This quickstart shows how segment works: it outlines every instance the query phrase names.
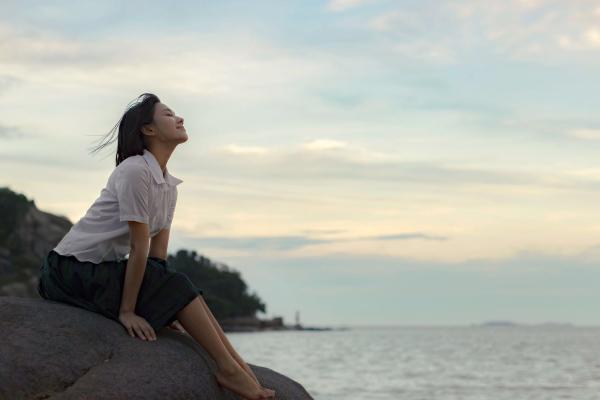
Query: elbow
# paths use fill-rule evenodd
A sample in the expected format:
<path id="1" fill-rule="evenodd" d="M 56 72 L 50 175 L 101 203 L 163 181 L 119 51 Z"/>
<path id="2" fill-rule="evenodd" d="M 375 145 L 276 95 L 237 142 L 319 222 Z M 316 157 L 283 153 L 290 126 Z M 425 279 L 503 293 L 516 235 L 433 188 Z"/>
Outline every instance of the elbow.
<path id="1" fill-rule="evenodd" d="M 133 255 L 143 256 L 147 256 L 147 255 L 149 251 L 149 244 L 131 242 L 130 247 L 130 254 Z"/>

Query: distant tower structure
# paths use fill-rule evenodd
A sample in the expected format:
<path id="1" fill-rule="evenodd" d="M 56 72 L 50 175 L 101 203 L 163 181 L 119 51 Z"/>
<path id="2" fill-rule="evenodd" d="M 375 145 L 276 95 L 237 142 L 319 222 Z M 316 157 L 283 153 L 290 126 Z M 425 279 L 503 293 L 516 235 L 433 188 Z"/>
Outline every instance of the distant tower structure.
<path id="1" fill-rule="evenodd" d="M 301 327 L 300 322 L 300 315 L 299 311 L 296 311 L 295 314 L 295 328 L 298 329 Z"/>

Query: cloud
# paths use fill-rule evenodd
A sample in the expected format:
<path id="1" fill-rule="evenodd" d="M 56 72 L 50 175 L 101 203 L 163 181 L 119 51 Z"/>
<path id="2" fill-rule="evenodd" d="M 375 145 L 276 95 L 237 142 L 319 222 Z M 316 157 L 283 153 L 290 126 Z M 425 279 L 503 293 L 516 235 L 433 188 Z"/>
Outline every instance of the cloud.
<path id="1" fill-rule="evenodd" d="M 416 6 L 410 9 L 394 9 L 386 11 L 374 17 L 367 19 L 365 23 L 366 28 L 380 35 L 379 40 L 387 46 L 393 57 L 399 57 L 435 64 L 451 64 L 456 62 L 456 48 L 457 44 L 454 36 L 438 29 L 432 29 L 432 25 L 439 25 L 447 28 L 454 29 L 446 14 L 421 6 Z"/>
<path id="2" fill-rule="evenodd" d="M 337 229 L 305 229 L 301 232 L 311 235 L 316 234 L 340 234 L 346 232 L 345 230 Z"/>
<path id="3" fill-rule="evenodd" d="M 234 144 L 230 144 L 223 147 L 223 151 L 231 154 L 242 155 L 246 154 L 257 155 L 263 155 L 268 153 L 269 149 L 265 147 L 257 146 L 243 146 Z"/>
<path id="4" fill-rule="evenodd" d="M 512 55 L 516 58 L 525 58 L 533 60 L 539 55 L 558 56 L 566 51 L 579 50 L 593 50 L 600 45 L 600 34 L 597 28 L 596 2 L 588 0 L 581 0 L 565 2 L 557 0 L 522 0 L 481 2 L 476 0 L 449 5 L 470 30 L 480 25 L 485 38 L 496 44 L 496 50 L 504 54 Z"/>
<path id="5" fill-rule="evenodd" d="M 582 32 L 570 35 L 563 34 L 558 36 L 558 40 L 557 40 L 559 47 L 565 50 L 573 50 L 577 51 L 593 49 L 600 47 L 600 29 L 591 26 Z"/>
<path id="6" fill-rule="evenodd" d="M 508 190 L 514 193 L 534 193 L 559 190 L 594 192 L 600 190 L 600 182 L 593 173 L 581 173 L 580 169 L 545 170 L 542 165 L 539 170 L 527 167 L 521 168 L 517 165 L 503 166 L 480 166 L 433 160 L 415 160 L 409 155 L 395 150 L 379 151 L 355 142 L 321 138 L 287 146 L 273 147 L 259 146 L 260 151 L 231 152 L 232 146 L 214 149 L 205 156 L 189 160 L 193 164 L 199 163 L 194 168 L 204 171 L 215 179 L 223 180 L 231 177 L 241 180 L 287 185 L 290 181 L 297 185 L 329 185 L 324 182 L 347 183 L 367 191 L 370 186 L 378 187 L 383 182 L 398 191 L 411 190 L 415 187 L 447 187 L 454 191 L 485 187 L 488 192 L 495 187 L 504 192 Z M 549 121 L 538 121 L 542 130 Z M 520 123 L 516 119 L 513 124 Z"/>
<path id="7" fill-rule="evenodd" d="M 558 116 L 538 117 L 526 115 L 524 116 L 512 116 L 508 118 L 501 119 L 497 122 L 500 126 L 505 127 L 512 131 L 528 131 L 536 134 L 545 139 L 566 139 L 587 140 L 591 141 L 600 139 L 600 121 L 594 118 L 566 117 Z"/>
<path id="8" fill-rule="evenodd" d="M 248 250 L 290 250 L 304 247 L 309 245 L 330 243 L 330 240 L 314 239 L 304 236 L 284 235 L 286 236 L 252 236 L 238 237 L 216 236 L 197 236 L 193 237 L 197 243 L 197 247 L 202 248 L 210 247 L 211 248 L 218 248 Z"/>
<path id="9" fill-rule="evenodd" d="M 335 12 L 340 12 L 366 3 L 370 0 L 330 0 L 328 4 L 328 9 Z"/>
<path id="10" fill-rule="evenodd" d="M 32 135 L 26 135 L 20 127 L 15 126 L 11 126 L 5 125 L 0 123 L 0 139 L 18 139 L 27 137 Z"/>
<path id="11" fill-rule="evenodd" d="M 21 79 L 15 76 L 9 75 L 0 75 L 0 94 L 9 90 L 23 83 L 23 79 Z"/>
<path id="12" fill-rule="evenodd" d="M 568 136 L 579 139 L 586 140 L 600 140 L 600 129 L 593 129 L 584 128 L 580 129 L 574 129 L 567 132 L 567 136 Z"/>
<path id="13" fill-rule="evenodd" d="M 483 47 L 489 52 L 512 59 L 545 62 L 552 60 L 553 56 L 559 57 L 566 52 L 594 50 L 600 47 L 600 30 L 597 25 L 600 8 L 595 2 L 584 0 L 565 2 L 554 0 L 525 0 L 491 1 L 470 0 L 461 2 L 433 3 L 417 3 L 409 7 L 392 7 L 376 16 L 366 18 L 365 27 L 380 34 L 390 50 L 395 51 L 405 58 L 411 58 L 434 63 L 454 63 Z"/>
<path id="14" fill-rule="evenodd" d="M 293 146 L 272 148 L 260 147 L 260 152 L 245 151 L 246 157 L 239 157 L 239 151 L 232 151 L 231 148 L 245 148 L 245 146 L 229 146 L 215 149 L 210 156 L 195 159 L 203 164 L 199 169 L 207 171 L 213 168 L 215 174 L 220 174 L 249 177 L 293 180 L 300 179 L 309 179 L 314 181 L 345 180 L 372 182 L 379 181 L 409 184 L 439 184 L 446 185 L 469 184 L 504 185 L 534 185 L 543 183 L 542 177 L 529 173 L 516 170 L 502 170 L 490 168 L 481 168 L 453 166 L 449 163 L 433 161 L 407 161 L 403 155 L 393 151 L 387 152 L 376 151 L 367 147 L 354 143 L 328 139 L 316 139 Z"/>
<path id="15" fill-rule="evenodd" d="M 116 46 L 116 42 L 112 42 L 113 51 L 100 42 L 95 46 L 91 46 L 84 41 L 74 38 L 68 38 L 49 30 L 35 29 L 22 29 L 6 24 L 0 24 L 0 61 L 8 70 L 8 67 L 32 65 L 45 65 L 50 68 L 54 66 L 80 65 L 85 64 L 108 65 L 117 60 L 119 55 L 125 55 L 125 49 Z"/>
<path id="16" fill-rule="evenodd" d="M 276 162 L 283 162 L 297 157 L 302 158 L 309 158 L 315 160 L 319 158 L 328 159 L 336 158 L 343 159 L 349 158 L 357 162 L 364 162 L 383 161 L 397 159 L 397 155 L 384 153 L 372 150 L 360 145 L 339 140 L 324 138 L 320 138 L 310 140 L 291 146 L 277 148 L 273 147 L 240 145 L 234 144 L 227 145 L 215 148 L 212 152 L 215 156 L 224 155 L 234 155 L 243 154 L 259 156 L 265 161 Z"/>
<path id="17" fill-rule="evenodd" d="M 565 171 L 565 174 L 570 175 L 576 178 L 582 178 L 589 181 L 594 181 L 598 182 L 600 179 L 600 168 L 592 167 L 590 168 L 581 168 L 573 169 Z"/>
<path id="18" fill-rule="evenodd" d="M 324 139 L 318 139 L 303 144 L 302 147 L 310 151 L 324 151 L 329 150 L 344 149 L 348 147 L 348 144 L 344 142 L 336 140 Z"/>
<path id="19" fill-rule="evenodd" d="M 381 240 L 385 241 L 390 240 L 403 240 L 412 239 L 435 240 L 448 240 L 448 237 L 444 236 L 432 235 L 425 234 L 418 232 L 414 233 L 404 233 L 394 234 L 380 235 L 368 237 L 364 237 L 361 239 L 370 240 Z"/>
<path id="20" fill-rule="evenodd" d="M 419 232 L 411 232 L 407 233 L 339 238 L 331 238 L 327 239 L 302 235 L 258 236 L 202 236 L 188 235 L 186 240 L 194 240 L 198 248 L 222 248 L 227 249 L 264 251 L 271 250 L 280 251 L 300 249 L 308 246 L 317 245 L 358 241 L 381 241 L 404 240 L 449 240 L 444 236 L 430 235 Z"/>
<path id="21" fill-rule="evenodd" d="M 371 19 L 367 23 L 367 25 L 374 30 L 383 32 L 388 31 L 392 31 L 395 29 L 401 29 L 404 31 L 417 31 L 420 27 L 423 21 L 414 13 L 410 13 L 403 10 L 395 10 L 377 16 Z"/>
<path id="22" fill-rule="evenodd" d="M 442 43 L 434 43 L 430 41 L 422 40 L 417 40 L 409 42 L 399 42 L 391 46 L 390 50 L 394 53 L 408 59 L 412 59 L 424 61 L 435 64 L 455 64 L 458 60 L 457 56 L 450 45 L 445 45 Z"/>
<path id="23" fill-rule="evenodd" d="M 337 74 L 340 63 L 352 61 L 317 49 L 298 55 L 294 49 L 278 45 L 250 33 L 215 36 L 198 32 L 159 34 L 155 36 L 123 36 L 119 33 L 95 38 L 75 37 L 39 28 L 26 29 L 5 24 L 0 26 L 0 60 L 6 75 L 17 81 L 35 86 L 38 91 L 45 86 L 55 89 L 81 89 L 88 93 L 94 88 L 104 91 L 111 89 L 139 91 L 139 87 L 151 84 L 157 91 L 218 97 L 222 96 L 247 100 L 264 98 L 271 99 L 279 94 L 290 97 L 290 82 L 301 87 L 307 83 Z M 157 49 L 162 49 L 164 56 L 177 62 L 158 62 L 147 68 L 140 68 L 147 60 L 154 59 Z"/>

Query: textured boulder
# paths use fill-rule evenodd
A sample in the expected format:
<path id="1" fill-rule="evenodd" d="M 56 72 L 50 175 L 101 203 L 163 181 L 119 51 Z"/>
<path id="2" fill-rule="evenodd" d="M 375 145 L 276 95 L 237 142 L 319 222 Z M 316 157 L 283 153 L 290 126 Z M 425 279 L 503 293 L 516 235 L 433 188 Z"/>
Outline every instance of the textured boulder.
<path id="1" fill-rule="evenodd" d="M 240 399 L 236 394 L 218 385 L 214 376 L 216 364 L 206 351 L 188 335 L 164 328 L 157 333 L 157 340 L 150 342 L 128 336 L 122 325 L 101 315 L 66 304 L 43 299 L 1 296 L 0 304 L 0 399 L 149 399 Z M 278 399 L 313 399 L 298 382 L 267 368 L 249 364 L 263 385 L 276 391 Z"/>

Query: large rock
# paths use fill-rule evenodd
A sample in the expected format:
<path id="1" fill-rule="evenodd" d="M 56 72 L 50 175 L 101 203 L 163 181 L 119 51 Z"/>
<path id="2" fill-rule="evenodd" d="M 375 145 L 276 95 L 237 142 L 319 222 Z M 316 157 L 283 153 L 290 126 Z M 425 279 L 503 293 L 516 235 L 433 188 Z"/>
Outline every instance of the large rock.
<path id="1" fill-rule="evenodd" d="M 164 328 L 157 333 L 157 340 L 149 342 L 130 337 L 120 323 L 95 313 L 66 304 L 43 299 L 0 296 L 0 399 L 61 399 L 173 399 L 240 399 L 237 395 L 217 384 L 214 374 L 217 365 L 207 352 L 188 335 Z M 305 389 L 297 382 L 268 368 L 249 364 L 263 386 L 274 389 L 277 393 L 277 399 L 312 399 Z"/>

